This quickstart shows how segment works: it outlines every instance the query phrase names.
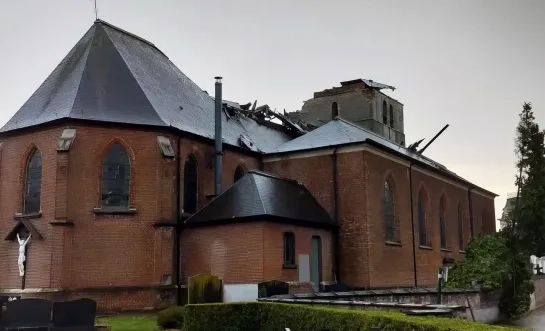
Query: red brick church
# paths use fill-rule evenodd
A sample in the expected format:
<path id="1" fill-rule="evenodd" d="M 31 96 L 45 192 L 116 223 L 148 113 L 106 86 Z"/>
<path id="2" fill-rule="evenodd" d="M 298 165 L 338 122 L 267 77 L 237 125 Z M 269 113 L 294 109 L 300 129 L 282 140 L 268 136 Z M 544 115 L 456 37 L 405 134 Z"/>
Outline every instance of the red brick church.
<path id="1" fill-rule="evenodd" d="M 295 284 L 308 281 L 317 289 L 320 283 L 338 281 L 356 288 L 435 286 L 438 268 L 446 257 L 461 259 L 471 237 L 495 231 L 494 199 L 496 195 L 467 181 L 415 149 L 405 147 L 400 104 L 381 91 L 388 86 L 365 80 L 344 82 L 338 91 L 317 95 L 305 110 L 307 122 L 271 112 L 269 108 L 227 102 L 221 96 L 221 83 L 216 83 L 216 95 L 209 95 L 188 78 L 155 46 L 146 40 L 99 20 L 95 23 L 0 132 L 0 220 L 3 239 L 0 243 L 0 292 L 52 298 L 91 297 L 107 308 L 138 308 L 159 306 L 165 292 L 174 293 L 187 282 L 187 277 L 208 272 L 221 278 L 225 284 L 250 284 L 275 279 Z M 359 95 L 370 115 L 363 125 L 343 115 L 356 99 L 345 93 Z M 383 128 L 397 133 L 391 140 Z M 280 121 L 268 120 L 275 115 Z"/>

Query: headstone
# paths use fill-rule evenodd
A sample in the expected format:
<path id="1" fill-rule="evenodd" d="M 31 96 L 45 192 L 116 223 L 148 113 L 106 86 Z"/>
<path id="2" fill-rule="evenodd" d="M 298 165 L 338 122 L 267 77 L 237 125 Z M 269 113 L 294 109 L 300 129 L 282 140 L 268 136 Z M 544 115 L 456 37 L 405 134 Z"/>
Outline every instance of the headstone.
<path id="1" fill-rule="evenodd" d="M 326 285 L 324 287 L 324 292 L 348 292 L 352 290 L 349 286 L 343 283 L 334 283 L 336 284 L 332 284 Z"/>
<path id="2" fill-rule="evenodd" d="M 18 300 L 8 301 L 6 305 L 6 310 L 2 322 L 3 326 L 7 330 L 19 328 L 33 328 L 33 330 L 48 330 L 51 318 L 52 302 L 44 299 L 22 299 Z"/>
<path id="3" fill-rule="evenodd" d="M 298 256 L 298 260 L 299 264 L 298 266 L 299 274 L 299 282 L 310 282 L 310 259 L 309 255 L 304 255 L 302 254 Z"/>
<path id="4" fill-rule="evenodd" d="M 52 323 L 53 327 L 75 327 L 94 326 L 96 315 L 96 303 L 93 299 L 84 298 L 76 300 L 61 302 L 54 302 L 53 304 Z"/>
<path id="5" fill-rule="evenodd" d="M 289 284 L 285 282 L 277 280 L 270 280 L 272 281 L 263 282 L 258 284 L 258 294 L 260 298 L 270 297 L 276 295 L 284 295 L 289 294 Z"/>
<path id="6" fill-rule="evenodd" d="M 538 275 L 544 275 L 545 263 L 545 257 L 538 257 L 534 255 L 533 254 L 530 258 L 530 261 L 532 265 L 532 268 L 533 274 Z"/>
<path id="7" fill-rule="evenodd" d="M 223 302 L 223 287 L 222 280 L 218 277 L 212 275 L 204 274 L 200 274 L 189 278 L 188 283 L 188 304 L 207 303 L 216 303 Z"/>

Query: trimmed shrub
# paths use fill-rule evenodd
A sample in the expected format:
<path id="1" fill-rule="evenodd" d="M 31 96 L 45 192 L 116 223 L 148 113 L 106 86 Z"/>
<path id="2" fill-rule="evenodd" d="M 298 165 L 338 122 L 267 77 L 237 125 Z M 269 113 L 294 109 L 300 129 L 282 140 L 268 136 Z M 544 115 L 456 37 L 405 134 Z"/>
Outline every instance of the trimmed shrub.
<path id="1" fill-rule="evenodd" d="M 157 325 L 164 329 L 168 329 L 181 328 L 184 324 L 184 320 L 185 308 L 181 306 L 175 306 L 163 310 L 158 313 L 157 320 Z"/>
<path id="2" fill-rule="evenodd" d="M 501 331 L 518 330 L 504 327 L 494 326 L 457 319 L 430 317 L 410 317 L 398 312 L 371 310 L 343 309 L 291 304 L 269 303 L 236 303 L 234 304 L 212 304 L 190 305 L 186 306 L 186 313 L 184 331 L 216 331 L 227 330 L 250 331 L 274 331 L 288 329 L 300 331 L 310 331 L 329 330 L 333 331 L 358 330 L 368 330 L 372 327 L 379 326 L 384 331 L 476 331 Z"/>

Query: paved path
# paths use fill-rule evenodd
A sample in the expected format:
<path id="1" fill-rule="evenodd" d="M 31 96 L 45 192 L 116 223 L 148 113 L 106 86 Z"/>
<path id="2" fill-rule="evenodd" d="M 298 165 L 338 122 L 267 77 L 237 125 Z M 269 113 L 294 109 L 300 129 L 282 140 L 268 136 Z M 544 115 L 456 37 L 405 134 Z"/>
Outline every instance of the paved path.
<path id="1" fill-rule="evenodd" d="M 512 323 L 515 325 L 533 329 L 535 331 L 545 331 L 545 307 L 531 313 L 531 314 L 524 318 L 518 321 Z"/>

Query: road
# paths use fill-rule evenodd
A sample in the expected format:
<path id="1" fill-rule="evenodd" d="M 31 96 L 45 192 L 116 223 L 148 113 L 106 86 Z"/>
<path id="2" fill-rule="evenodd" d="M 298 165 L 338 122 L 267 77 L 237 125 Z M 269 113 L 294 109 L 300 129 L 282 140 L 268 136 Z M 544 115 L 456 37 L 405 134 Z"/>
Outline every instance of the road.
<path id="1" fill-rule="evenodd" d="M 535 331 L 545 331 L 545 307 L 540 309 L 533 312 L 526 317 L 518 321 L 511 323 L 515 325 L 533 329 Z"/>

